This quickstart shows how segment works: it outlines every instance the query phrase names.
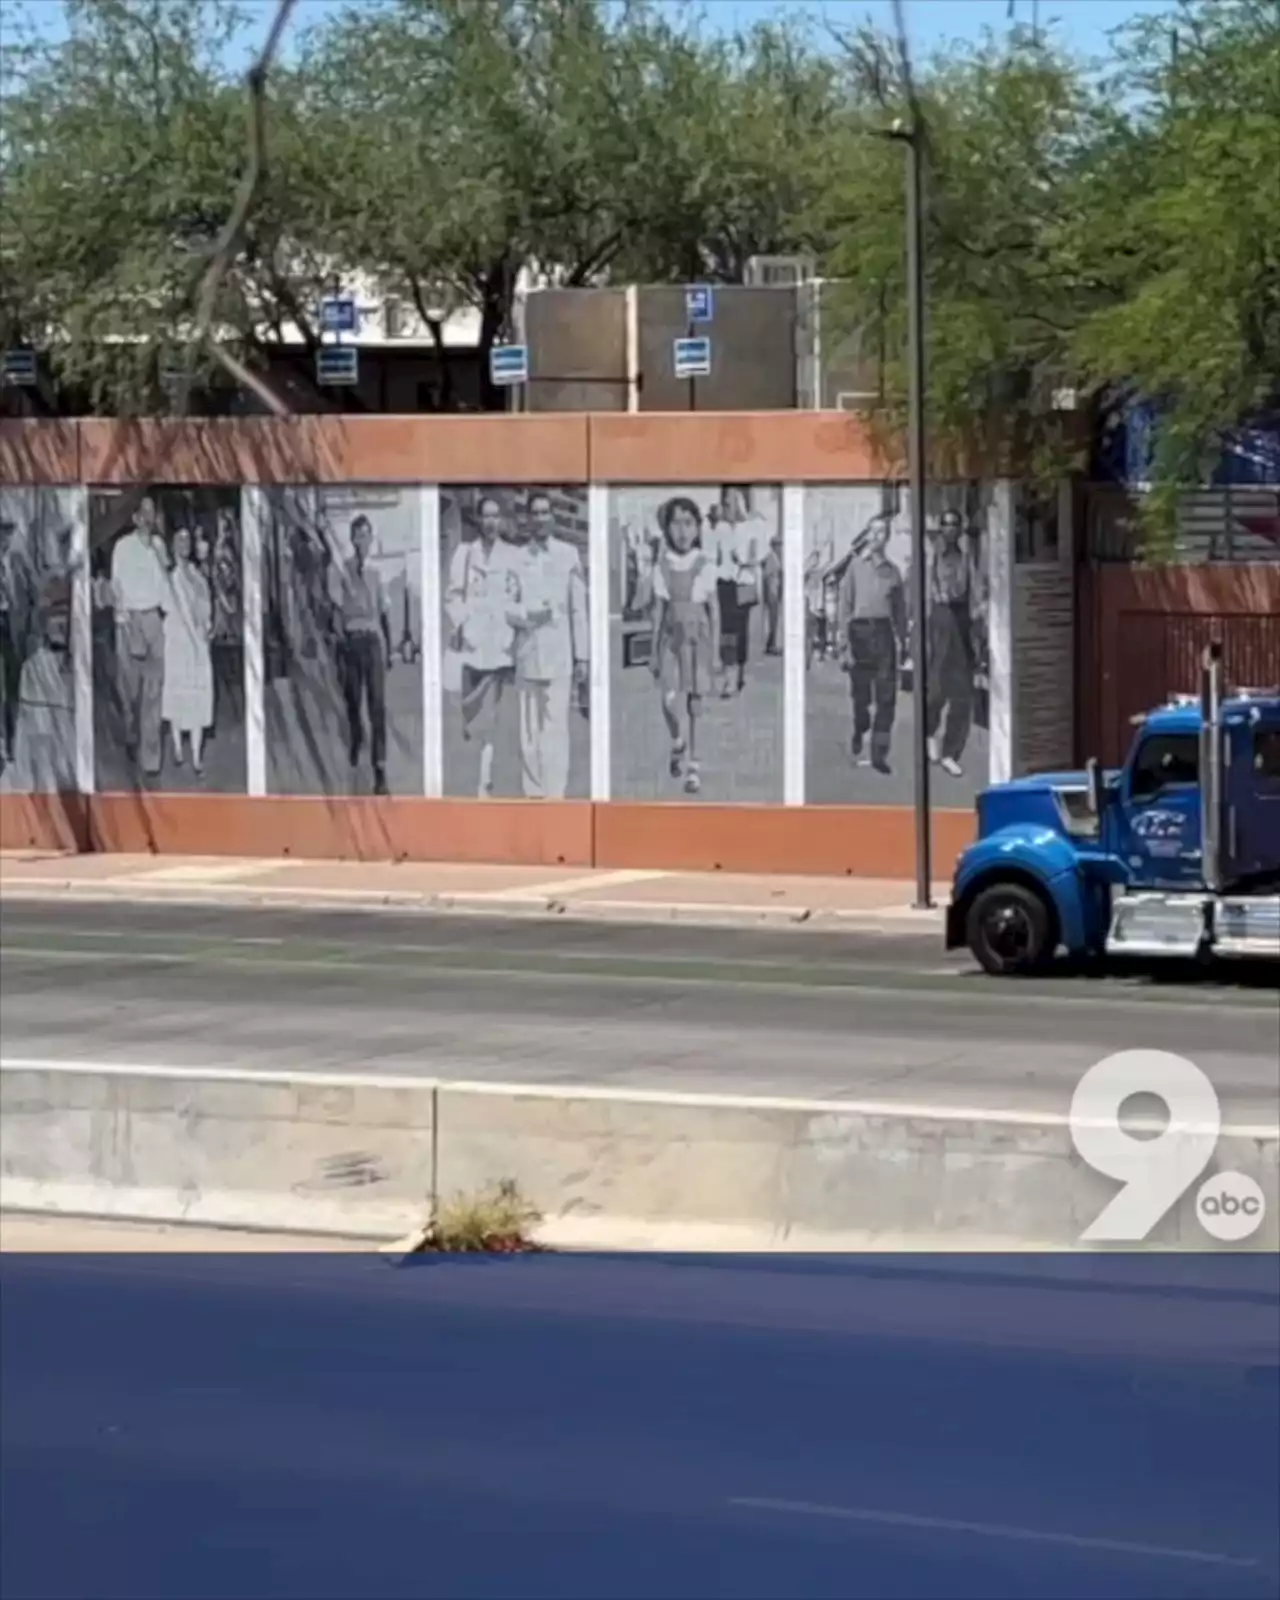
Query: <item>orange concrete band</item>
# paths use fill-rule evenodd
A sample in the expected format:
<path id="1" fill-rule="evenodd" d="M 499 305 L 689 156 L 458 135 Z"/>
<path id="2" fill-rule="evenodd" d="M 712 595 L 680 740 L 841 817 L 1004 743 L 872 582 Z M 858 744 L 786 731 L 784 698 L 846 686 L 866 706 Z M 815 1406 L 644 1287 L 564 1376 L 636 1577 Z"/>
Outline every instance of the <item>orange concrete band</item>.
<path id="1" fill-rule="evenodd" d="M 313 859 L 401 860 L 865 877 L 876 879 L 911 878 L 915 862 L 914 819 L 909 807 L 775 807 L 530 801 L 280 798 L 148 794 L 93 796 L 0 795 L 0 849 Z M 935 876 L 948 876 L 956 856 L 974 836 L 974 818 L 966 811 L 935 812 L 933 823 Z"/>
<path id="2" fill-rule="evenodd" d="M 903 470 L 885 458 L 864 421 L 856 416 L 780 413 L 621 416 L 580 414 L 505 416 L 302 416 L 284 421 L 270 418 L 163 421 L 0 421 L 0 484 L 130 484 L 145 472 L 156 482 L 195 485 L 332 482 L 501 484 L 614 482 L 632 484 L 749 482 L 753 483 L 879 481 Z"/>

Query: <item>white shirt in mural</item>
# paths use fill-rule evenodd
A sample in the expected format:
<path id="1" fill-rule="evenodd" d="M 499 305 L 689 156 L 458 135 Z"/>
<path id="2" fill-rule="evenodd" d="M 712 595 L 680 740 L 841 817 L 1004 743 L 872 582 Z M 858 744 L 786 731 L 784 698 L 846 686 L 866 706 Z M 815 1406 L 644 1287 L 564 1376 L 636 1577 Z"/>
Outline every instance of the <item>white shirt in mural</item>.
<path id="1" fill-rule="evenodd" d="M 166 608 L 169 592 L 168 576 L 161 552 L 164 547 L 157 538 L 148 539 L 135 530 L 121 537 L 112 551 L 111 572 L 116 607 L 122 611 L 146 611 Z"/>
<path id="2" fill-rule="evenodd" d="M 506 541 L 497 538 L 487 550 L 483 541 L 478 538 L 461 543 L 453 553 L 446 597 L 446 613 L 457 635 L 457 644 L 467 665 L 479 671 L 499 670 L 513 666 L 515 634 L 511 614 L 518 598 L 517 567 L 520 553 Z"/>

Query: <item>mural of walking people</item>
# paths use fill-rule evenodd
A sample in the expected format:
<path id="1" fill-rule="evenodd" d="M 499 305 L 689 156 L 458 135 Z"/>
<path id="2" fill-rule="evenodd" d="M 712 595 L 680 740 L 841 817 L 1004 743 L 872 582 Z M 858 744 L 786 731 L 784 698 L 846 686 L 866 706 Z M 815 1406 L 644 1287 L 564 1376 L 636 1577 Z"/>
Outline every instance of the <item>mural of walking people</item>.
<path id="1" fill-rule="evenodd" d="M 612 792 L 620 799 L 708 798 L 723 801 L 779 802 L 783 795 L 783 689 L 781 619 L 781 490 L 775 486 L 617 487 L 610 494 L 612 682 Z"/>
<path id="2" fill-rule="evenodd" d="M 51 488 L 0 488 L 0 791 L 45 793 L 74 790 L 76 777 L 74 679 L 71 643 L 71 595 L 73 552 L 73 514 L 69 491 Z"/>
<path id="3" fill-rule="evenodd" d="M 462 488 L 442 491 L 441 542 L 444 618 L 443 690 L 445 698 L 443 777 L 445 794 L 538 799 L 588 796 L 590 789 L 589 705 L 589 561 L 586 490 L 579 487 L 536 486 L 529 488 Z"/>
<path id="4" fill-rule="evenodd" d="M 701 547 L 702 515 L 695 501 L 676 495 L 659 509 L 658 522 L 663 538 L 653 569 L 653 627 L 651 667 L 661 695 L 661 705 L 670 740 L 669 776 L 684 779 L 684 792 L 697 795 L 701 789 L 697 728 L 700 706 L 716 685 L 715 661 L 723 640 L 723 614 L 715 557 Z M 731 633 L 732 659 L 737 664 L 739 639 Z M 746 614 L 733 598 L 729 602 L 734 616 Z"/>
<path id="5" fill-rule="evenodd" d="M 811 803 L 909 803 L 913 788 L 912 695 L 916 655 L 911 616 L 912 572 L 909 498 L 902 485 L 880 483 L 809 488 L 806 493 L 805 557 L 806 621 L 806 797 Z M 937 805 L 966 807 L 988 780 L 987 535 L 991 496 L 987 486 L 965 483 L 932 487 L 926 507 L 926 562 L 928 681 L 926 738 L 934 770 L 933 797 Z"/>
<path id="6" fill-rule="evenodd" d="M 98 789 L 106 792 L 140 788 L 242 793 L 246 785 L 239 489 L 150 486 L 139 491 L 94 492 L 89 503 L 93 606 L 95 750 Z M 224 658 L 229 646 L 241 682 L 218 686 L 215 661 L 219 628 Z"/>
<path id="7" fill-rule="evenodd" d="M 928 551 L 928 727 L 930 759 L 952 778 L 964 777 L 962 763 L 973 727 L 976 680 L 985 655 L 981 585 L 976 539 L 966 529 L 964 516 L 958 508 L 943 511 Z"/>
<path id="8" fill-rule="evenodd" d="M 263 621 L 268 789 L 274 794 L 421 795 L 423 772 L 421 533 L 418 491 L 393 487 L 345 486 L 320 489 L 283 489 L 268 493 L 263 548 Z"/>

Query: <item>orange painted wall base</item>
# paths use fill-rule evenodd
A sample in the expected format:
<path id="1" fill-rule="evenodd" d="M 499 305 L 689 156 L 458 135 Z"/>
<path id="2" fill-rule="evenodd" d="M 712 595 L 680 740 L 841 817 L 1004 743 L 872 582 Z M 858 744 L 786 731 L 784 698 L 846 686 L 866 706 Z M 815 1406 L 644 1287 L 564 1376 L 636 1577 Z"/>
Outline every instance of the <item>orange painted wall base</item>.
<path id="1" fill-rule="evenodd" d="M 915 874 L 914 813 L 907 807 L 776 807 L 568 802 L 397 799 L 393 800 L 140 794 L 0 795 L 0 848 L 13 851 L 113 852 L 313 859 L 410 860 L 903 879 Z M 971 812 L 943 810 L 932 819 L 935 877 L 948 876 L 955 858 L 975 835 Z"/>

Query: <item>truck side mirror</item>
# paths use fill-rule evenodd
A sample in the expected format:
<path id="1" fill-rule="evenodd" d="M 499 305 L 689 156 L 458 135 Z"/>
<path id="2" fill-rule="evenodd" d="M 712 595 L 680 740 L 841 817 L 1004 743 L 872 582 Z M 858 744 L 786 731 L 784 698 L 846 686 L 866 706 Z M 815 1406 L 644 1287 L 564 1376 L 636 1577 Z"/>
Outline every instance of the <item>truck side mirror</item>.
<path id="1" fill-rule="evenodd" d="M 1090 757 L 1086 764 L 1090 813 L 1096 818 L 1101 817 L 1105 804 L 1105 782 L 1098 758 Z"/>

